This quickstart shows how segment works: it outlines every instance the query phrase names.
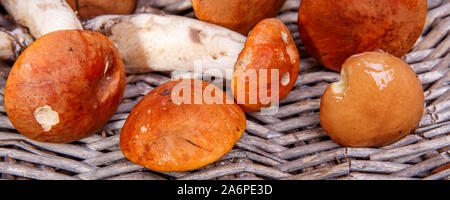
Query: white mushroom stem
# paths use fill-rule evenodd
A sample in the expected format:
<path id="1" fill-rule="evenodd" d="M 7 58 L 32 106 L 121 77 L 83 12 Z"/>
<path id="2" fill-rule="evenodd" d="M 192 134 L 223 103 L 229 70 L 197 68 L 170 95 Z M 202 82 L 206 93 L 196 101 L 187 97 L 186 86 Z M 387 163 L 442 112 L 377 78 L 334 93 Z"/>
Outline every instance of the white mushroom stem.
<path id="1" fill-rule="evenodd" d="M 28 46 L 34 41 L 33 37 L 29 34 L 26 28 L 19 26 L 14 27 L 16 28 L 11 29 L 8 31 L 7 32 L 14 37 L 15 41 L 21 45 L 23 47 L 21 48 L 26 48 Z"/>
<path id="2" fill-rule="evenodd" d="M 14 49 L 14 44 L 15 46 L 14 39 L 8 33 L 1 31 L 0 32 L 0 60 L 12 60 L 16 57 Z"/>
<path id="3" fill-rule="evenodd" d="M 109 37 L 116 45 L 123 59 L 128 72 L 172 71 L 176 70 L 187 71 L 197 71 L 194 69 L 202 68 L 202 74 L 208 74 L 224 78 L 231 78 L 226 76 L 227 72 L 233 71 L 235 63 L 241 50 L 243 49 L 246 37 L 240 34 L 221 27 L 197 20 L 184 17 L 168 15 L 164 16 L 152 14 L 138 14 L 134 15 L 108 15 L 100 16 L 85 22 L 84 29 L 100 32 Z"/>
<path id="4" fill-rule="evenodd" d="M 15 21 L 19 24 L 29 28 L 31 34 L 34 38 L 38 38 L 47 33 L 59 30 L 76 29 L 82 29 L 81 23 L 72 9 L 64 0 L 0 0 L 1 3 L 10 15 L 12 15 Z"/>
<path id="5" fill-rule="evenodd" d="M 24 28 L 20 27 L 17 27 L 11 31 L 1 30 L 0 31 L 0 60 L 5 60 L 11 61 L 16 59 L 20 53 L 21 52 L 29 45 L 33 42 L 33 38 L 28 34 Z"/>

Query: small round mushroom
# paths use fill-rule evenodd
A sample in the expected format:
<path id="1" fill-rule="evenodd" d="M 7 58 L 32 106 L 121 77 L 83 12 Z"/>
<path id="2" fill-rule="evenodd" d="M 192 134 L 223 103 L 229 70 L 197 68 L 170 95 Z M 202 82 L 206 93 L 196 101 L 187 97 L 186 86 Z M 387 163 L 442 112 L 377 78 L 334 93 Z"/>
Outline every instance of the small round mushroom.
<path id="1" fill-rule="evenodd" d="M 132 109 L 122 129 L 120 137 L 120 147 L 126 158 L 135 163 L 155 171 L 187 171 L 197 169 L 213 162 L 225 155 L 234 145 L 243 133 L 246 127 L 246 118 L 244 113 L 225 92 L 213 85 L 200 80 L 190 79 L 169 81 L 152 90 Z"/>
<path id="2" fill-rule="evenodd" d="M 113 43 L 105 36 L 99 33 L 79 30 L 66 30 L 52 32 L 41 37 L 29 46 L 18 58 L 12 68 L 5 86 L 4 104 L 7 114 L 13 126 L 22 134 L 32 139 L 43 142 L 60 143 L 72 142 L 86 137 L 100 130 L 109 120 L 115 112 L 122 98 L 126 83 L 125 69 L 119 54 Z"/>
<path id="3" fill-rule="evenodd" d="M 279 20 L 274 18 L 270 18 L 261 21 L 256 25 L 247 38 L 244 48 L 240 54 L 236 63 L 232 80 L 231 81 L 231 88 L 237 103 L 247 112 L 254 112 L 258 111 L 262 108 L 270 106 L 277 103 L 288 95 L 294 86 L 299 74 L 299 55 L 298 50 L 287 27 Z"/>
<path id="4" fill-rule="evenodd" d="M 332 83 L 325 91 L 322 97 L 320 107 L 320 120 L 322 127 L 329 136 L 336 142 L 344 146 L 361 147 L 369 147 L 387 145 L 403 137 L 416 129 L 424 113 L 424 95 L 421 83 L 414 72 L 409 65 L 400 59 L 389 54 L 378 52 L 367 52 L 352 56 L 346 60 L 342 67 L 341 75 L 342 79 L 338 82 Z"/>
<path id="5" fill-rule="evenodd" d="M 255 24 L 256 25 L 260 21 L 266 18 L 274 17 L 279 11 L 284 4 L 286 0 L 263 0 L 265 1 L 257 0 L 191 0 L 195 13 L 198 19 L 211 23 L 222 26 L 240 33 L 246 36 Z"/>
<path id="6" fill-rule="evenodd" d="M 71 7 L 74 11 L 78 11 L 78 15 L 83 19 L 87 19 L 95 17 L 100 15 L 115 14 L 132 14 L 136 6 L 136 0 L 117 0 L 113 1 L 109 0 L 65 0 Z"/>
<path id="7" fill-rule="evenodd" d="M 336 71 L 340 71 L 342 65 L 347 58 L 355 54 L 371 51 L 381 50 L 398 57 L 404 56 L 413 46 L 421 34 L 425 23 L 427 12 L 427 0 L 327 0 L 302 0 L 299 10 L 298 21 L 298 26 L 301 39 L 309 53 L 326 67 Z"/>

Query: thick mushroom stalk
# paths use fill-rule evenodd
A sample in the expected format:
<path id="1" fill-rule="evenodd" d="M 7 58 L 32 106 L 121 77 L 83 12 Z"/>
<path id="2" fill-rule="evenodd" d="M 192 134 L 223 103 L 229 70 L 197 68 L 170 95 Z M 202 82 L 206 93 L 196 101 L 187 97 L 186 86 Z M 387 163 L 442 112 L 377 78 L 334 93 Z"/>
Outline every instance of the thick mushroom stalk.
<path id="1" fill-rule="evenodd" d="M 1 3 L 10 15 L 11 14 L 16 22 L 21 25 L 29 28 L 31 35 L 37 39 L 38 38 L 47 33 L 59 30 L 82 29 L 81 23 L 69 5 L 65 1 L 45 0 L 0 0 Z"/>
<path id="2" fill-rule="evenodd" d="M 169 15 L 165 16 L 150 14 L 139 14 L 135 15 L 109 15 L 99 16 L 85 22 L 84 29 L 100 32 L 106 35 L 116 44 L 123 59 L 128 72 L 172 71 L 176 70 L 187 71 L 199 71 L 195 68 L 202 68 L 202 74 L 211 75 L 222 78 L 231 79 L 231 77 L 225 77 L 227 71 L 232 73 L 234 66 L 239 54 L 244 46 L 245 36 L 222 27 L 197 20 L 189 18 Z"/>

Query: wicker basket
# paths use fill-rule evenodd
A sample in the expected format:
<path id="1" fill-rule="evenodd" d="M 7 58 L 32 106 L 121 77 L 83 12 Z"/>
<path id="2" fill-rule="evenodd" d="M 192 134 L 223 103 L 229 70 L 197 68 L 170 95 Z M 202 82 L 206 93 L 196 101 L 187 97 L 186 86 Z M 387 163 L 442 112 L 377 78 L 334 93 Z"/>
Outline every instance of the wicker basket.
<path id="1" fill-rule="evenodd" d="M 123 179 L 132 180 L 143 179 L 147 180 L 166 179 L 333 179 L 449 179 L 450 170 L 442 167 L 449 163 L 450 129 L 450 75 L 449 68 L 450 56 L 449 52 L 450 44 L 450 0 L 429 0 L 429 11 L 424 33 L 414 48 L 404 58 L 415 70 L 425 89 L 426 111 L 419 128 L 413 133 L 393 144 L 379 148 L 348 148 L 340 146 L 330 140 L 320 127 L 318 114 L 320 97 L 328 84 L 339 79 L 339 74 L 328 70 L 317 63 L 305 50 L 299 38 L 297 27 L 297 11 L 301 0 L 288 0 L 277 17 L 287 25 L 292 34 L 301 54 L 301 73 L 294 89 L 282 103 L 279 113 L 273 116 L 266 116 L 255 113 L 248 114 L 247 130 L 231 151 L 217 162 L 195 171 L 161 173 L 148 170 L 127 160 L 118 148 L 120 129 L 132 107 L 150 90 L 170 79 L 167 75 L 160 73 L 152 73 L 128 75 L 127 79 L 128 85 L 122 102 L 117 112 L 101 132 L 90 137 L 70 144 L 52 144 L 36 142 L 17 133 L 8 120 L 3 104 L 3 88 L 1 92 L 0 119 L 0 179 Z M 140 2 L 135 12 L 153 12 L 161 10 L 166 13 L 195 17 L 189 0 L 150 0 Z M 0 84 L 4 89 L 7 73 L 2 73 Z M 7 72 L 11 64 L 2 64 L 2 68 Z"/>

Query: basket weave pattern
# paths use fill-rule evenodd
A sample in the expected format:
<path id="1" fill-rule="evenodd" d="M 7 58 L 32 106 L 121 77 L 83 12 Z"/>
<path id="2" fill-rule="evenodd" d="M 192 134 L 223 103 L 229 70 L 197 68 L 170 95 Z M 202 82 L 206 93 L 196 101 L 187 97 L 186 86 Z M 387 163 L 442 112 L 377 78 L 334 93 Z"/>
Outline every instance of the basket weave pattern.
<path id="1" fill-rule="evenodd" d="M 163 73 L 128 74 L 124 98 L 116 113 L 102 131 L 88 138 L 69 144 L 53 144 L 36 142 L 25 137 L 15 131 L 8 119 L 3 104 L 3 91 L 7 76 L 0 77 L 1 94 L 0 115 L 0 179 L 86 179 L 90 180 L 105 179 L 149 180 L 162 179 L 392 179 L 425 179 L 429 180 L 446 179 L 450 178 L 450 169 L 439 171 L 432 171 L 437 167 L 450 163 L 450 70 L 450 49 L 450 0 L 428 0 L 429 10 L 425 29 L 422 36 L 413 48 L 403 59 L 410 64 L 423 84 L 426 102 L 426 110 L 419 128 L 413 133 L 390 145 L 377 148 L 346 148 L 335 143 L 321 130 L 319 122 L 319 109 L 320 97 L 329 83 L 340 79 L 340 75 L 321 66 L 306 52 L 299 37 L 297 26 L 297 11 L 301 0 L 288 0 L 277 17 L 284 22 L 290 30 L 301 55 L 300 74 L 295 87 L 283 101 L 277 114 L 268 116 L 252 113 L 247 114 L 247 130 L 232 150 L 218 161 L 203 168 L 188 172 L 154 172 L 130 162 L 124 157 L 119 148 L 119 139 L 120 129 L 134 105 L 146 94 L 155 87 L 169 80 L 169 76 Z M 140 2 L 135 12 L 162 12 L 196 18 L 189 0 L 150 0 Z"/>

